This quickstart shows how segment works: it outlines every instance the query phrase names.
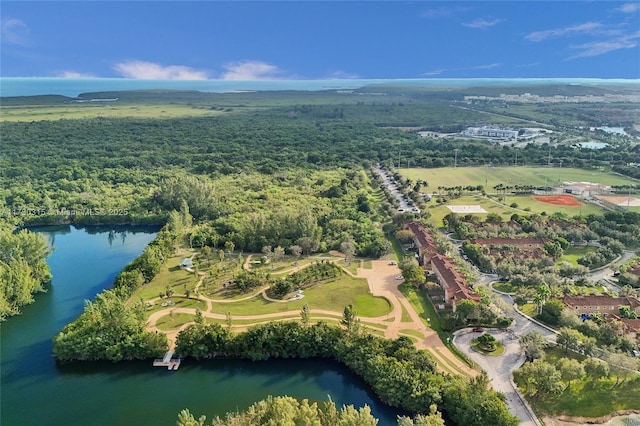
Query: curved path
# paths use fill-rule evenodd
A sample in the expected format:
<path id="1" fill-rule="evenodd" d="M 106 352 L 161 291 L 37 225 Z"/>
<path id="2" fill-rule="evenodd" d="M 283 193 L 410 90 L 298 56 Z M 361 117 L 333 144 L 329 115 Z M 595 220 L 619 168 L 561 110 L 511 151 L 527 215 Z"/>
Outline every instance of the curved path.
<path id="1" fill-rule="evenodd" d="M 523 364 L 524 360 L 515 332 L 497 329 L 492 329 L 487 331 L 505 346 L 505 352 L 499 356 L 486 356 L 477 352 L 471 348 L 471 341 L 480 334 L 465 329 L 454 332 L 454 344 L 468 356 L 476 362 L 486 371 L 494 389 L 505 394 L 510 411 L 520 419 L 520 425 L 531 426 L 537 426 L 541 425 L 535 414 L 516 387 L 512 378 L 512 372 Z"/>
<path id="2" fill-rule="evenodd" d="M 366 278 L 372 295 L 386 298 L 392 306 L 392 311 L 380 317 L 358 317 L 363 325 L 374 330 L 383 331 L 386 338 L 396 338 L 403 335 L 412 338 L 417 348 L 427 350 L 436 360 L 440 369 L 444 372 L 474 376 L 478 373 L 455 356 L 442 342 L 436 332 L 426 326 L 407 298 L 397 288 L 401 282 L 394 279 L 400 272 L 397 266 L 388 264 L 388 261 L 375 260 L 370 269 L 359 268 L 356 276 Z M 187 323 L 174 330 L 160 330 L 157 325 L 159 319 L 168 315 L 177 314 L 195 315 L 196 308 L 167 307 L 149 315 L 148 330 L 165 333 L 173 348 L 178 333 L 194 322 Z M 201 313 L 204 317 L 219 320 L 226 320 L 226 315 L 212 312 L 212 303 L 231 303 L 258 297 L 274 302 L 287 302 L 269 298 L 266 294 L 266 287 L 241 299 L 213 299 L 197 293 L 195 298 L 207 302 L 207 309 Z M 300 316 L 300 310 L 254 315 L 234 315 L 232 320 L 251 321 L 252 325 L 273 320 L 289 320 Z M 310 309 L 312 319 L 331 318 L 337 320 L 342 319 L 342 312 L 319 309 Z M 409 316 L 411 321 L 402 322 L 403 307 Z M 232 326 L 235 331 L 244 331 L 249 325 Z M 199 273 L 201 277 L 195 288 L 199 288 L 205 277 L 205 273 Z M 298 271 L 309 264 L 293 268 Z M 350 271 L 343 269 L 347 274 L 354 276 Z M 335 258 L 319 258 L 326 259 L 339 260 Z M 155 303 L 159 298 L 150 300 Z"/>

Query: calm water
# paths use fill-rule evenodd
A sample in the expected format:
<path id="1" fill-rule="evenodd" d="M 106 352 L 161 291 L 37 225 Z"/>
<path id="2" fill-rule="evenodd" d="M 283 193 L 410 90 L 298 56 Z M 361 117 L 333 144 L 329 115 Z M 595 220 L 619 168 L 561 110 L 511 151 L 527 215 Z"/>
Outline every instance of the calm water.
<path id="1" fill-rule="evenodd" d="M 381 426 L 395 424 L 398 412 L 377 402 L 359 379 L 337 364 L 326 362 L 294 360 L 272 361 L 257 363 L 223 360 L 205 362 L 185 361 L 177 372 L 151 367 L 150 361 L 115 364 L 100 363 L 57 365 L 51 357 L 51 337 L 81 313 L 85 299 L 91 299 L 104 288 L 110 285 L 118 271 L 139 254 L 156 234 L 151 230 L 127 228 L 114 232 L 93 228 L 56 227 L 40 229 L 56 249 L 48 260 L 54 277 L 52 285 L 46 294 L 38 295 L 35 303 L 25 308 L 23 314 L 1 324 L 1 348 L 0 425 L 5 426 L 49 425 L 53 426 L 120 425 L 174 425 L 179 411 L 186 407 L 197 416 L 205 414 L 209 420 L 215 415 L 242 408 L 269 395 L 287 395 L 315 400 L 325 400 L 329 394 L 337 404 L 370 405 Z"/>
<path id="2" fill-rule="evenodd" d="M 463 87 L 555 84 L 608 85 L 639 85 L 640 79 L 593 79 L 533 78 L 482 78 L 478 79 L 450 78 L 415 79 L 341 79 L 319 80 L 269 80 L 247 81 L 221 80 L 145 80 L 118 78 L 51 78 L 33 77 L 29 78 L 11 77 L 0 78 L 0 96 L 23 96 L 53 94 L 74 97 L 87 92 L 133 90 L 153 89 L 196 90 L 204 92 L 228 92 L 242 90 L 303 90 L 352 89 L 374 84 L 400 85 L 404 86 Z"/>

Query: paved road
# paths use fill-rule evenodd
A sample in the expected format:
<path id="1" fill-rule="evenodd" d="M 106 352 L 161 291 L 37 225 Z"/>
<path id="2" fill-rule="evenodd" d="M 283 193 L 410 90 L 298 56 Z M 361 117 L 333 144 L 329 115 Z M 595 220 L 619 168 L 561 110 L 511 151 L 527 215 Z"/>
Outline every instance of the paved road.
<path id="1" fill-rule="evenodd" d="M 623 254 L 621 258 L 604 268 L 588 273 L 588 278 L 593 281 L 598 282 L 603 285 L 611 292 L 615 294 L 619 293 L 620 289 L 620 286 L 618 286 L 615 279 L 611 279 L 614 272 L 614 267 L 622 264 L 626 262 L 636 255 L 634 251 L 627 250 Z"/>
<path id="2" fill-rule="evenodd" d="M 456 346 L 484 369 L 487 373 L 495 390 L 502 392 L 506 395 L 510 411 L 520 419 L 522 425 L 531 426 L 540 424 L 535 416 L 516 389 L 512 381 L 512 372 L 521 366 L 524 361 L 524 356 L 521 352 L 518 337 L 533 331 L 538 331 L 551 341 L 556 342 L 556 334 L 549 330 L 529 320 L 513 310 L 514 323 L 506 330 L 492 329 L 486 330 L 505 346 L 505 353 L 500 356 L 485 356 L 471 349 L 471 340 L 479 335 L 467 329 L 457 331 L 453 341 Z M 487 283 L 495 280 L 497 276 L 489 274 L 481 274 L 481 280 Z M 511 306 L 514 302 L 510 295 L 499 294 L 503 301 Z"/>
<path id="3" fill-rule="evenodd" d="M 540 424 L 526 403 L 519 394 L 512 381 L 512 371 L 521 366 L 524 361 L 524 357 L 520 352 L 520 346 L 514 333 L 504 330 L 488 330 L 497 340 L 505 345 L 505 353 L 499 356 L 485 356 L 471 349 L 471 341 L 480 334 L 467 329 L 454 332 L 454 344 L 462 351 L 481 366 L 487 373 L 495 390 L 505 394 L 510 411 L 520 419 L 520 424 L 527 426 L 539 426 Z"/>
<path id="4" fill-rule="evenodd" d="M 399 202 L 398 212 L 411 212 L 416 214 L 420 214 L 420 210 L 414 205 L 412 200 L 410 205 L 409 203 L 410 199 L 403 194 L 398 188 L 397 184 L 392 176 L 387 174 L 387 172 L 378 165 L 374 170 L 383 180 L 388 189 L 391 193 Z"/>

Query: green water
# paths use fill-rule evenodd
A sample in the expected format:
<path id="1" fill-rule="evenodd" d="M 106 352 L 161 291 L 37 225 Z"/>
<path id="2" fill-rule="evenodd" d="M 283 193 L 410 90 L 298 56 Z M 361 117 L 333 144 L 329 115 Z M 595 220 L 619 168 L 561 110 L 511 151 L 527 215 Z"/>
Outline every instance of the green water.
<path id="1" fill-rule="evenodd" d="M 92 298 L 103 289 L 110 286 L 119 270 L 139 254 L 155 235 L 152 230 L 128 228 L 113 232 L 94 228 L 56 227 L 37 230 L 46 235 L 55 249 L 48 261 L 54 276 L 49 292 L 36 296 L 36 302 L 25 308 L 23 314 L 1 324 L 0 425 L 5 426 L 47 425 L 51 426 L 130 425 L 174 425 L 179 411 L 186 407 L 198 416 L 204 413 L 209 420 L 215 415 L 247 407 L 252 403 L 269 395 L 287 395 L 315 400 L 325 400 L 329 394 L 337 404 L 371 405 L 374 415 L 380 419 L 380 425 L 394 425 L 398 412 L 378 402 L 360 380 L 340 365 L 325 361 L 279 360 L 258 363 L 230 360 L 215 360 L 206 362 L 184 361 L 178 371 L 172 372 L 151 366 L 151 361 L 120 363 L 100 363 L 57 365 L 51 356 L 51 338 L 67 323 L 79 315 L 85 300 Z"/>

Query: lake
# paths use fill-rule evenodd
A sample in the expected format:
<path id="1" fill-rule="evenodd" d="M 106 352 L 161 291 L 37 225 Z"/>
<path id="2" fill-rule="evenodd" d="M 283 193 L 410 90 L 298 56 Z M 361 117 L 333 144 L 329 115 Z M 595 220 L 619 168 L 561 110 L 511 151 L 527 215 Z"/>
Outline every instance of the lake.
<path id="1" fill-rule="evenodd" d="M 381 425 L 394 425 L 399 412 L 378 402 L 361 380 L 339 364 L 326 361 L 298 360 L 275 360 L 255 363 L 237 360 L 184 361 L 177 372 L 151 367 L 151 360 L 121 363 L 79 363 L 58 365 L 52 357 L 52 338 L 62 327 L 80 314 L 86 300 L 92 300 L 97 293 L 110 286 L 118 272 L 129 262 L 139 255 L 156 234 L 154 229 L 126 227 L 117 229 L 64 227 L 35 228 L 47 237 L 54 249 L 48 260 L 54 278 L 47 293 L 36 295 L 36 302 L 24 308 L 22 315 L 10 319 L 1 324 L 1 352 L 0 423 L 4 426 L 48 425 L 52 426 L 99 425 L 174 426 L 180 409 L 187 408 L 197 417 L 203 414 L 209 419 L 230 411 L 243 410 L 256 401 L 271 395 L 286 395 L 313 400 L 326 400 L 329 394 L 337 404 L 369 405 Z"/>

